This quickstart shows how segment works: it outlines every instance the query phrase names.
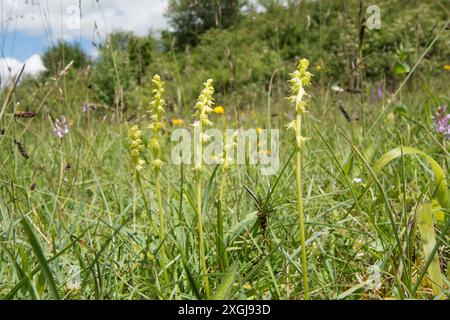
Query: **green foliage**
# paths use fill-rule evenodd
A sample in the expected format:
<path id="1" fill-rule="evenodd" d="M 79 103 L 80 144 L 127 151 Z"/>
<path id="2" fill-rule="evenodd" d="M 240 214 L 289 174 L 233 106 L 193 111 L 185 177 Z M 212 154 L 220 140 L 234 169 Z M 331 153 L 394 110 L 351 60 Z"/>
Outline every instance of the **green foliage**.
<path id="1" fill-rule="evenodd" d="M 177 40 L 177 46 L 182 49 L 187 45 L 193 46 L 197 44 L 202 34 L 211 29 L 216 28 L 228 28 L 237 22 L 241 14 L 241 10 L 248 0 L 170 0 L 167 15 L 170 24 L 174 31 L 173 32 Z"/>
<path id="2" fill-rule="evenodd" d="M 72 61 L 74 61 L 73 66 L 74 68 L 79 69 L 86 67 L 90 61 L 85 53 L 81 48 L 79 44 L 71 44 L 67 42 L 63 42 L 61 41 L 55 46 L 49 48 L 42 56 L 43 64 L 47 70 L 47 74 L 52 76 L 56 75 L 59 71 L 63 70 L 66 65 Z"/>
<path id="3" fill-rule="evenodd" d="M 101 101 L 109 105 L 113 105 L 116 97 L 121 95 L 125 92 L 133 89 L 142 83 L 147 66 L 152 62 L 155 45 L 155 41 L 150 35 L 145 37 L 139 37 L 131 33 L 117 32 L 110 35 L 108 39 L 99 47 L 99 56 L 96 62 L 92 77 L 92 83 L 95 91 Z"/>
<path id="4" fill-rule="evenodd" d="M 448 299 L 449 252 L 449 143 L 434 131 L 432 116 L 439 105 L 448 104 L 448 72 L 442 68 L 448 55 L 447 38 L 439 36 L 423 59 L 419 59 L 447 20 L 444 10 L 431 2 L 417 1 L 400 3 L 379 0 L 382 10 L 382 30 L 366 30 L 361 49 L 358 42 L 359 20 L 358 1 L 289 1 L 289 8 L 271 0 L 264 1 L 265 12 L 247 11 L 229 28 L 211 28 L 200 35 L 196 45 L 177 52 L 169 30 L 160 39 L 116 32 L 99 47 L 99 56 L 90 69 L 77 64 L 59 77 L 57 70 L 65 64 L 58 58 L 52 77 L 24 78 L 17 87 L 7 86 L 0 93 L 0 297 L 7 299 L 201 299 L 206 296 L 203 278 L 207 275 L 213 297 L 235 299 L 298 299 L 303 297 L 301 254 L 294 175 L 295 142 L 285 126 L 293 111 L 286 101 L 288 73 L 300 55 L 311 59 L 312 82 L 310 111 L 302 126 L 309 139 L 302 152 L 302 180 L 305 222 L 305 252 L 312 299 Z M 217 90 L 216 103 L 225 106 L 225 115 L 211 114 L 211 119 L 221 131 L 235 126 L 244 129 L 269 126 L 280 129 L 280 163 L 284 164 L 275 177 L 261 176 L 258 165 L 233 166 L 226 172 L 205 164 L 201 212 L 204 220 L 196 219 L 195 180 L 191 167 L 171 164 L 171 133 L 180 126 L 167 124 L 160 134 L 162 158 L 167 160 L 160 177 L 165 236 L 160 238 L 155 191 L 156 176 L 151 167 L 149 101 L 151 97 L 151 77 L 158 72 L 166 84 L 167 113 L 163 120 L 183 118 L 184 129 L 192 130 L 192 110 L 203 81 L 213 77 Z M 137 185 L 127 153 L 127 130 L 137 124 L 143 129 L 142 142 L 142 185 Z M 55 137 L 52 120 L 65 114 L 70 132 L 62 139 Z M 204 249 L 208 272 L 202 270 L 198 250 L 197 221 L 203 221 Z M 358 95 L 329 90 L 335 82 L 345 88 L 356 75 L 362 92 Z M 375 81 L 385 80 L 383 99 L 370 102 L 368 92 Z M 15 117 L 17 111 L 36 111 L 35 118 Z M 122 100 L 128 101 L 128 111 L 117 112 Z M 29 159 L 24 159 L 15 141 L 28 151 Z M 166 271 L 161 269 L 161 253 L 165 251 Z M 85 101 L 94 106 L 84 113 L 81 107 Z M 351 69 L 362 58 L 364 68 Z M 74 280 L 72 269 L 79 270 L 79 281 Z M 348 109 L 348 119 L 341 114 L 342 108 Z"/>

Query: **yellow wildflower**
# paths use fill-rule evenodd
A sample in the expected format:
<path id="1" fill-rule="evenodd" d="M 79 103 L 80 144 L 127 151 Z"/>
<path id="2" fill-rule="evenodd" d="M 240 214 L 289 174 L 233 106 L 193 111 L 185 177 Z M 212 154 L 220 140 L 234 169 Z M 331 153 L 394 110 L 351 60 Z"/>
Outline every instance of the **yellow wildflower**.
<path id="1" fill-rule="evenodd" d="M 183 126 L 184 124 L 184 120 L 179 118 L 175 118 L 171 120 L 172 125 L 175 126 Z"/>
<path id="2" fill-rule="evenodd" d="M 252 289 L 252 285 L 251 284 L 247 282 L 248 283 L 245 283 L 242 287 L 246 290 L 251 290 Z"/>
<path id="3" fill-rule="evenodd" d="M 219 105 L 220 106 L 216 106 L 214 109 L 214 113 L 217 114 L 221 115 L 224 114 L 225 111 L 223 107 Z"/>
<path id="4" fill-rule="evenodd" d="M 444 65 L 443 69 L 444 67 L 444 70 L 450 71 L 450 65 Z"/>

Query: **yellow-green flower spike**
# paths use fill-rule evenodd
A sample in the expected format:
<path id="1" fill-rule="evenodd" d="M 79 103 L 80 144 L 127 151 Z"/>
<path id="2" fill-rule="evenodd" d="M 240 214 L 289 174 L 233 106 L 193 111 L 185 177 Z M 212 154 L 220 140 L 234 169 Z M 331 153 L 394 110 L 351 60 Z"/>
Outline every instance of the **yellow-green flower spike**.
<path id="1" fill-rule="evenodd" d="M 138 126 L 136 125 L 129 129 L 130 151 L 132 162 L 133 167 L 135 171 L 140 172 L 143 168 L 144 162 L 140 157 L 140 152 L 143 148 L 142 139 L 142 133 Z"/>
<path id="2" fill-rule="evenodd" d="M 158 133 L 160 129 L 164 127 L 163 119 L 165 112 L 166 103 L 163 98 L 164 90 L 164 83 L 161 79 L 159 75 L 154 75 L 152 82 L 154 87 L 153 91 L 152 89 L 153 97 L 151 104 L 152 108 L 151 113 L 151 123 L 150 128 L 156 133 Z"/>
<path id="3" fill-rule="evenodd" d="M 308 71 L 309 63 L 308 59 L 301 59 L 296 70 L 291 75 L 291 79 L 289 80 L 290 88 L 290 95 L 287 100 L 295 107 L 295 119 L 287 125 L 288 129 L 294 130 L 296 139 L 296 179 L 297 201 L 297 207 L 299 219 L 300 238 L 301 248 L 301 256 L 303 279 L 304 298 L 309 300 L 309 290 L 308 277 L 305 232 L 305 228 L 303 208 L 302 190 L 301 171 L 302 167 L 301 162 L 301 147 L 307 139 L 306 137 L 302 136 L 302 115 L 307 112 L 308 101 L 307 99 L 309 96 L 305 89 L 307 87 L 311 84 L 311 80 L 312 74 Z"/>
<path id="4" fill-rule="evenodd" d="M 153 85 L 153 89 L 152 91 L 153 95 L 151 103 L 151 121 L 150 128 L 153 132 L 153 135 L 150 140 L 149 143 L 153 159 L 152 164 L 155 175 L 155 185 L 158 203 L 159 218 L 160 222 L 159 231 L 162 245 L 161 248 L 161 266 L 163 270 L 164 280 L 168 285 L 169 277 L 165 263 L 166 253 L 164 242 L 165 234 L 165 228 L 164 209 L 162 199 L 160 176 L 160 170 L 164 163 L 162 159 L 161 145 L 159 140 L 160 138 L 160 130 L 164 128 L 164 118 L 166 103 L 163 98 L 164 90 L 164 84 L 159 75 L 154 75 L 152 81 Z"/>
<path id="5" fill-rule="evenodd" d="M 198 98 L 197 102 L 195 106 L 196 112 L 194 116 L 197 118 L 193 125 L 198 131 L 199 137 L 198 137 L 200 142 L 195 146 L 195 150 L 198 161 L 195 165 L 195 171 L 200 172 L 202 168 L 202 147 L 203 143 L 208 141 L 208 136 L 204 132 L 204 127 L 213 125 L 208 116 L 213 110 L 214 101 L 213 96 L 214 93 L 213 80 L 209 79 L 203 84 L 204 86 Z"/>
<path id="6" fill-rule="evenodd" d="M 305 89 L 306 87 L 310 86 L 312 74 L 308 71 L 309 63 L 308 59 L 301 59 L 296 70 L 291 74 L 291 79 L 289 80 L 290 88 L 290 95 L 287 100 L 295 107 L 296 115 L 295 119 L 287 125 L 288 129 L 293 129 L 296 135 L 296 140 L 297 148 L 300 148 L 303 143 L 308 139 L 301 135 L 301 115 L 307 112 L 308 101 L 307 99 L 309 96 Z"/>
<path id="7" fill-rule="evenodd" d="M 197 109 L 196 115 L 203 126 L 212 126 L 213 124 L 209 119 L 208 114 L 213 111 L 213 107 L 214 101 L 212 97 L 214 93 L 213 80 L 209 79 L 204 83 L 204 87 L 201 92 L 197 102 L 194 109 Z"/>
<path id="8" fill-rule="evenodd" d="M 214 91 L 213 80 L 210 79 L 206 81 L 195 106 L 196 111 L 195 115 L 197 119 L 194 123 L 194 133 L 199 136 L 194 139 L 198 139 L 195 146 L 195 157 L 196 161 L 194 169 L 196 173 L 197 190 L 196 194 L 197 198 L 197 223 L 199 235 L 199 250 L 202 269 L 204 276 L 206 298 L 208 299 L 210 294 L 210 290 L 208 276 L 208 269 L 206 264 L 205 251 L 202 215 L 202 209 L 203 205 L 202 198 L 202 185 L 201 177 L 203 153 L 203 143 L 209 139 L 204 133 L 203 130 L 205 126 L 211 126 L 214 124 L 208 119 L 208 114 L 212 112 L 214 103 L 213 98 Z"/>
<path id="9" fill-rule="evenodd" d="M 159 141 L 159 132 L 164 126 L 164 118 L 166 102 L 163 98 L 164 90 L 164 83 L 161 79 L 159 75 L 154 75 L 152 82 L 155 88 L 152 90 L 153 96 L 151 104 L 152 107 L 151 112 L 151 121 L 150 128 L 153 132 L 153 136 L 150 140 L 150 145 L 153 158 L 153 169 L 157 174 L 161 168 L 163 164 L 161 157 L 161 149 Z"/>
<path id="10" fill-rule="evenodd" d="M 296 112 L 305 113 L 306 111 L 307 103 L 306 99 L 308 95 L 305 90 L 311 83 L 312 74 L 307 70 L 309 66 L 309 61 L 306 59 L 302 59 L 299 63 L 297 69 L 291 74 L 291 78 L 289 82 L 291 86 L 290 88 L 291 96 L 287 99 L 295 106 Z"/>

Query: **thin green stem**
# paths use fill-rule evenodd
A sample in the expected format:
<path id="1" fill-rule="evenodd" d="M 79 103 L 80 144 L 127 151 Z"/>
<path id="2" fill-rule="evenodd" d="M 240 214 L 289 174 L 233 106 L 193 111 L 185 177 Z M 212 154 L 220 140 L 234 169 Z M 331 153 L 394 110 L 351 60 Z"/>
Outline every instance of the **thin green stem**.
<path id="1" fill-rule="evenodd" d="M 299 219 L 300 234 L 301 250 L 301 256 L 303 276 L 304 294 L 304 299 L 307 300 L 309 299 L 309 286 L 308 282 L 307 261 L 305 239 L 304 214 L 303 211 L 302 190 L 301 181 L 301 152 L 300 147 L 301 143 L 298 143 L 296 154 L 296 178 L 297 200 L 297 204 Z M 301 129 L 301 116 L 299 113 L 297 116 L 297 135 L 300 135 Z"/>
<path id="2" fill-rule="evenodd" d="M 219 266 L 222 272 L 226 271 L 228 267 L 228 259 L 224 241 L 223 220 L 223 199 L 225 186 L 226 176 L 226 171 L 223 172 L 220 183 L 219 195 L 218 208 L 217 227 L 218 237 L 218 252 Z"/>
<path id="3" fill-rule="evenodd" d="M 167 284 L 169 283 L 169 279 L 167 271 L 165 259 L 166 257 L 166 253 L 164 241 L 165 241 L 165 230 L 164 211 L 162 203 L 162 199 L 160 183 L 160 177 L 159 173 L 157 173 L 156 180 L 155 185 L 156 183 L 156 188 L 158 205 L 159 215 L 160 225 L 159 229 L 161 245 L 161 266 L 163 270 L 163 276 L 166 283 Z"/>
<path id="4" fill-rule="evenodd" d="M 201 196 L 202 189 L 201 184 L 200 173 L 197 178 L 197 208 L 198 222 L 199 244 L 200 257 L 204 279 L 205 285 L 205 290 L 206 298 L 208 299 L 210 295 L 209 281 L 208 277 L 207 270 L 204 248 L 204 240 L 202 212 L 202 194 Z"/>

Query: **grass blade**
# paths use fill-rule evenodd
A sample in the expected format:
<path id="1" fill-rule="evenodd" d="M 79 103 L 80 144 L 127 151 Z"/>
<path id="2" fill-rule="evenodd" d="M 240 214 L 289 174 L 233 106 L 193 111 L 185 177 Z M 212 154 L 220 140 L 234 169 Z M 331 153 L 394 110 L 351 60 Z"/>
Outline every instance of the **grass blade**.
<path id="1" fill-rule="evenodd" d="M 37 238 L 33 231 L 33 230 L 27 218 L 25 216 L 21 222 L 28 236 L 29 241 L 37 258 L 42 271 L 46 281 L 54 298 L 58 300 L 60 299 L 56 283 L 53 277 L 50 267 Z"/>

